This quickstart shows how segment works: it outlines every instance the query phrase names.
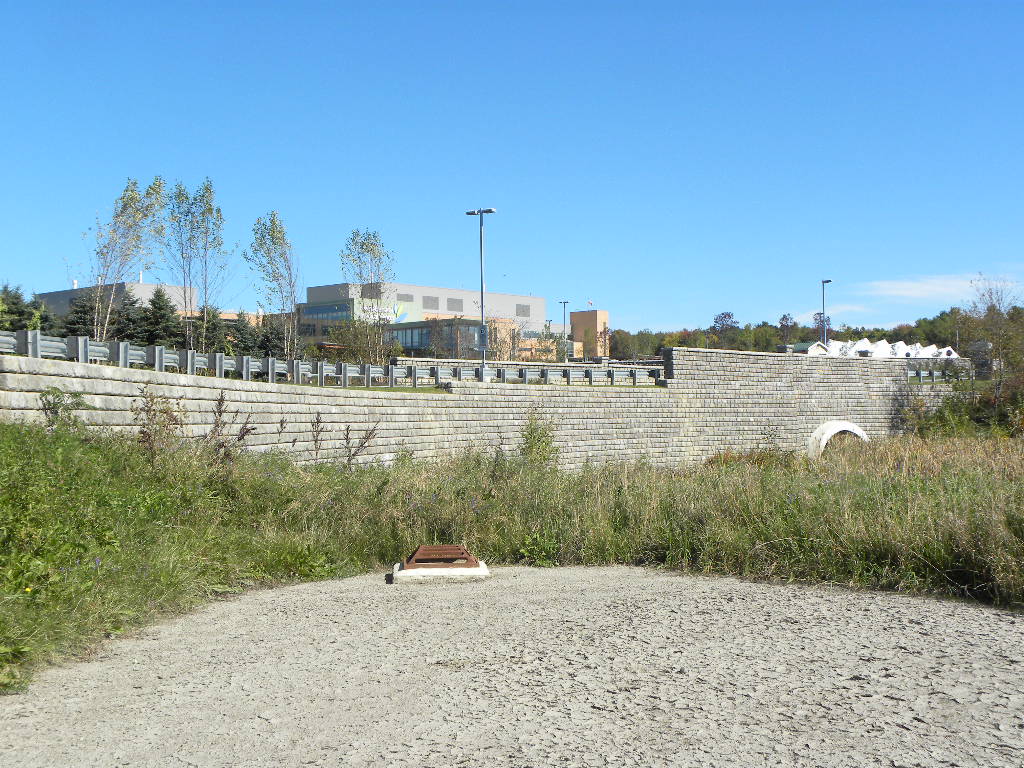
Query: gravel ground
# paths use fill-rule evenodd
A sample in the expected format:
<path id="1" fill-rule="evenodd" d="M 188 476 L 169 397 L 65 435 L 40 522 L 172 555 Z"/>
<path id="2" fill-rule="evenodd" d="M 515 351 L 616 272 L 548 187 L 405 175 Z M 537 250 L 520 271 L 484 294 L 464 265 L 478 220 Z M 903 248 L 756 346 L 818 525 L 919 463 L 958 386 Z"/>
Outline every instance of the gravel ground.
<path id="1" fill-rule="evenodd" d="M 617 567 L 540 569 L 503 568 L 485 583 L 385 586 L 382 574 L 252 593 L 107 643 L 96 659 L 42 672 L 26 694 L 0 698 L 0 763 L 4 766 L 254 766 L 333 765 L 441 766 L 1024 766 L 1024 616 L 967 604 L 827 588 L 787 587 Z"/>

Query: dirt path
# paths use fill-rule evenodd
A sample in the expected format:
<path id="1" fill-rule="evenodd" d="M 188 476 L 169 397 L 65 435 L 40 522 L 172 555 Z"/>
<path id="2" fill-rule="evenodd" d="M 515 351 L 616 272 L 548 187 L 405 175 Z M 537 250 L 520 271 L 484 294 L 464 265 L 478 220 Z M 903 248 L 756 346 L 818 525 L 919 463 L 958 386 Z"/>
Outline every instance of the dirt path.
<path id="1" fill-rule="evenodd" d="M 628 568 L 506 569 L 484 584 L 385 586 L 380 575 L 253 593 L 108 644 L 99 659 L 45 671 L 26 694 L 0 698 L 0 764 L 6 766 L 360 766 L 364 765 L 569 766 L 1024 766 L 1024 616 L 959 603 L 829 589 L 773 586 Z"/>

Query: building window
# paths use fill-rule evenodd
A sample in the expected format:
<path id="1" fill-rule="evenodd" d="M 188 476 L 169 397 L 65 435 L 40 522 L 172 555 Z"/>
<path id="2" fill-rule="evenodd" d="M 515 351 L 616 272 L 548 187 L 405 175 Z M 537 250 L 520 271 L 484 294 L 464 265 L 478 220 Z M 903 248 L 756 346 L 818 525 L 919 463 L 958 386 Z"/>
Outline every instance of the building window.
<path id="1" fill-rule="evenodd" d="M 526 318 L 530 317 L 530 305 L 526 304 L 516 304 L 516 316 Z"/>
<path id="2" fill-rule="evenodd" d="M 451 312 L 463 312 L 463 300 L 461 299 L 447 298 L 447 310 Z"/>
<path id="3" fill-rule="evenodd" d="M 316 331 L 316 326 L 312 324 L 308 324 L 304 323 L 299 325 L 299 336 L 311 336 L 315 335 Z"/>
<path id="4" fill-rule="evenodd" d="M 347 302 L 331 305 L 326 305 L 306 306 L 301 310 L 302 320 L 321 321 L 337 321 L 351 319 L 351 309 L 349 304 Z"/>
<path id="5" fill-rule="evenodd" d="M 397 300 L 401 302 L 411 302 L 414 300 L 414 296 L 412 294 L 408 294 L 399 293 L 397 296 Z"/>
<path id="6" fill-rule="evenodd" d="M 381 283 L 367 283 L 361 285 L 361 298 L 368 299 L 382 299 Z"/>
<path id="7" fill-rule="evenodd" d="M 430 329 L 426 327 L 409 328 L 397 329 L 393 331 L 393 337 L 402 347 L 405 351 L 422 351 L 430 348 Z"/>
<path id="8" fill-rule="evenodd" d="M 423 308 L 435 310 L 439 309 L 439 297 L 435 296 L 423 296 L 422 298 Z"/>

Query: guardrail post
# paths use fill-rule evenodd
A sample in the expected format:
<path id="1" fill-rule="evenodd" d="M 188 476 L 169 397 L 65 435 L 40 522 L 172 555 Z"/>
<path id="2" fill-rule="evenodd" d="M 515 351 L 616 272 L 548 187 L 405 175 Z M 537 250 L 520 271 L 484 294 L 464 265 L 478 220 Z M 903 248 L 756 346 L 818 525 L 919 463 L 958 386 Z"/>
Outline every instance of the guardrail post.
<path id="1" fill-rule="evenodd" d="M 551 383 L 550 379 L 551 369 L 548 368 L 544 368 L 541 373 L 541 380 L 543 384 L 547 385 Z"/>
<path id="2" fill-rule="evenodd" d="M 89 362 L 88 350 L 89 350 L 89 336 L 70 336 L 65 339 L 68 359 L 85 363 Z"/>
<path id="3" fill-rule="evenodd" d="M 503 384 L 507 383 L 507 375 L 508 371 L 504 368 L 499 368 L 497 372 L 497 378 L 499 383 Z"/>
<path id="4" fill-rule="evenodd" d="M 195 375 L 196 371 L 196 354 L 195 350 L 187 349 L 178 349 L 179 372 L 191 375 Z"/>
<path id="5" fill-rule="evenodd" d="M 146 360 L 147 366 L 152 367 L 154 371 L 161 372 L 165 371 L 165 363 L 164 359 L 165 353 L 165 348 L 161 345 L 150 345 L 146 347 Z M 88 339 L 85 337 L 76 337 L 85 340 L 86 346 L 85 356 L 87 356 Z"/>
<path id="6" fill-rule="evenodd" d="M 41 357 L 40 346 L 40 330 L 19 330 L 15 332 L 16 340 L 16 353 L 35 358 Z"/>
<path id="7" fill-rule="evenodd" d="M 633 387 L 638 385 L 638 370 L 634 368 L 630 372 Z"/>
<path id="8" fill-rule="evenodd" d="M 219 353 L 212 353 L 214 373 L 216 377 L 223 378 L 225 374 L 225 357 L 224 353 L 217 352 Z"/>
<path id="9" fill-rule="evenodd" d="M 336 372 L 340 377 L 342 387 L 347 388 L 349 385 L 349 377 L 348 364 L 344 362 L 336 364 Z"/>
<path id="10" fill-rule="evenodd" d="M 388 386 L 392 388 L 396 386 L 396 370 L 397 366 L 388 364 L 387 368 L 387 372 Z"/>
<path id="11" fill-rule="evenodd" d="M 369 364 L 363 364 L 362 366 L 364 382 L 364 386 L 368 388 L 371 387 L 372 377 L 371 372 L 373 367 Z"/>
<path id="12" fill-rule="evenodd" d="M 301 384 L 302 382 L 301 360 L 291 359 L 287 361 L 288 376 L 291 380 L 293 384 Z"/>
<path id="13" fill-rule="evenodd" d="M 434 381 L 436 387 L 441 387 L 441 367 L 435 365 L 430 368 Z"/>
<path id="14" fill-rule="evenodd" d="M 321 360 L 316 362 L 315 367 L 315 373 L 317 380 L 318 386 L 326 386 L 327 380 L 327 363 Z"/>
<path id="15" fill-rule="evenodd" d="M 586 382 L 591 385 L 594 385 L 593 369 L 587 368 L 584 373 L 586 373 L 584 377 Z"/>
<path id="16" fill-rule="evenodd" d="M 277 379 L 277 362 L 275 357 L 266 357 L 264 360 L 264 368 L 267 375 L 267 379 L 269 383 L 276 383 Z"/>
<path id="17" fill-rule="evenodd" d="M 411 377 L 412 386 L 415 388 L 418 387 L 418 374 L 417 368 L 415 364 L 406 367 L 407 374 L 407 378 Z"/>
<path id="18" fill-rule="evenodd" d="M 112 341 L 106 343 L 109 352 L 109 359 L 118 367 L 129 367 L 128 350 L 129 345 L 128 342 Z"/>
<path id="19" fill-rule="evenodd" d="M 236 370 L 240 375 L 243 381 L 251 381 L 251 357 L 246 355 L 242 355 L 240 356 L 236 356 Z"/>

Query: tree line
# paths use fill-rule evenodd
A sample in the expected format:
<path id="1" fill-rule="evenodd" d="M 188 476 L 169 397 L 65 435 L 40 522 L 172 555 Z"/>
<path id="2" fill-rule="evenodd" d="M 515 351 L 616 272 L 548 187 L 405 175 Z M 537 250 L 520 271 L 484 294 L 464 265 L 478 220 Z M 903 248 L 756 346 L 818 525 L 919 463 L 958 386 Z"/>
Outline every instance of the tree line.
<path id="1" fill-rule="evenodd" d="M 161 345 L 173 348 L 189 348 L 189 336 L 204 335 L 201 351 L 263 356 L 279 356 L 283 354 L 284 340 L 279 323 L 269 322 L 263 316 L 252 316 L 240 310 L 236 318 L 224 319 L 217 307 L 201 306 L 193 318 L 182 318 L 167 292 L 161 286 L 147 303 L 141 302 L 130 289 L 117 296 L 108 324 L 108 338 L 140 345 Z M 0 289 L 0 331 L 38 330 L 47 336 L 88 336 L 95 338 L 95 291 L 87 291 L 74 299 L 67 314 L 62 317 L 55 316 L 38 298 L 27 300 L 20 288 L 4 284 Z"/>
<path id="2" fill-rule="evenodd" d="M 229 246 L 224 239 L 224 215 L 216 199 L 214 184 L 208 177 L 192 191 L 180 181 L 171 187 L 158 175 L 144 190 L 136 179 L 130 179 L 114 202 L 109 219 L 97 219 L 90 231 L 93 241 L 87 268 L 92 287 L 75 298 L 66 317 L 58 318 L 35 297 L 28 301 L 19 287 L 5 285 L 0 296 L 0 330 L 38 329 L 49 335 L 85 335 L 98 341 L 117 340 L 141 344 L 162 344 L 201 351 L 298 357 L 297 307 L 299 279 L 298 260 L 278 211 L 271 211 L 255 220 L 249 247 Z M 240 311 L 237 321 L 221 318 L 222 291 L 232 271 L 241 262 L 247 263 L 257 277 L 259 315 L 255 319 Z M 182 290 L 180 312 L 164 289 L 159 289 L 144 306 L 130 291 L 120 291 L 117 285 L 131 281 L 136 274 L 159 266 Z"/>
<path id="3" fill-rule="evenodd" d="M 951 307 L 933 316 L 888 328 L 842 325 L 833 328 L 830 317 L 817 313 L 810 324 L 801 324 L 789 313 L 782 315 L 776 323 L 766 322 L 740 325 L 732 312 L 718 313 L 707 327 L 659 332 L 646 329 L 634 333 L 617 328 L 610 333 L 611 357 L 619 359 L 641 359 L 658 356 L 664 348 L 676 346 L 774 352 L 781 346 L 819 341 L 825 326 L 830 340 L 851 341 L 867 338 L 872 341 L 886 339 L 952 348 L 964 356 L 969 356 L 971 345 L 979 342 L 998 346 L 1001 359 L 1015 359 L 1018 349 L 1024 348 L 1024 309 L 1016 303 L 1016 297 L 1005 283 L 980 277 L 974 284 L 976 297 L 964 307 Z"/>

